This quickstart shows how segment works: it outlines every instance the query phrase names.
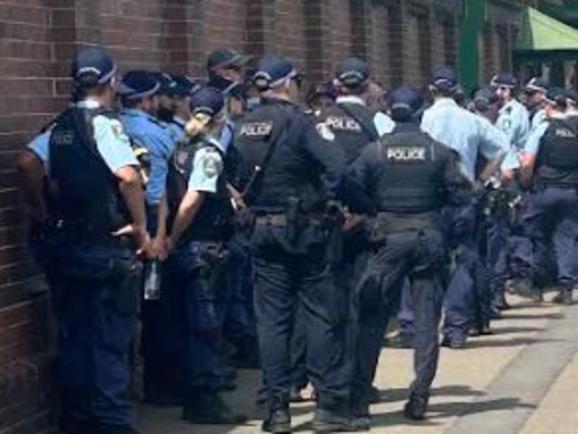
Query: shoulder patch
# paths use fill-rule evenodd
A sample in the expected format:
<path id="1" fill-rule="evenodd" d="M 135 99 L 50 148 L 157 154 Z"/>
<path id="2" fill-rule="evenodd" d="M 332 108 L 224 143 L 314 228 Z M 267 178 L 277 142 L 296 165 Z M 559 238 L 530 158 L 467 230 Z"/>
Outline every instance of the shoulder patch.
<path id="1" fill-rule="evenodd" d="M 330 127 L 324 122 L 321 122 L 316 124 L 316 130 L 321 137 L 325 140 L 331 142 L 335 141 L 336 138 L 334 133 L 332 132 Z"/>
<path id="2" fill-rule="evenodd" d="M 201 153 L 199 157 L 201 161 L 201 165 L 205 176 L 209 178 L 215 177 L 221 173 L 223 168 L 222 158 L 216 150 L 212 150 L 208 148 L 197 151 Z"/>

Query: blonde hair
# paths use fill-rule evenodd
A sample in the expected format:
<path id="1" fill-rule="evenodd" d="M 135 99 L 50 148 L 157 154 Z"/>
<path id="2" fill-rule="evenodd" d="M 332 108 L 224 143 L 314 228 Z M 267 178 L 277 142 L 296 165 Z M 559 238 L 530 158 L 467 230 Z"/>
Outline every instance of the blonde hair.
<path id="1" fill-rule="evenodd" d="M 186 125 L 185 130 L 188 136 L 193 137 L 199 134 L 206 133 L 211 129 L 212 122 L 213 118 L 205 113 L 197 113 L 192 115 L 192 116 Z"/>

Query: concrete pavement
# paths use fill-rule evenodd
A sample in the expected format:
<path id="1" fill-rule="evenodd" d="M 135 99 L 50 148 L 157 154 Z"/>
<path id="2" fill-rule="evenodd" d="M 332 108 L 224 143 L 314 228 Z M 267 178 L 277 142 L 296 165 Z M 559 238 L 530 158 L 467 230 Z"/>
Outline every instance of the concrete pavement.
<path id="1" fill-rule="evenodd" d="M 578 434 L 578 306 L 563 308 L 550 304 L 534 305 L 526 300 L 514 299 L 514 309 L 507 312 L 504 319 L 494 323 L 494 335 L 472 339 L 465 350 L 442 350 L 440 369 L 433 388 L 428 421 L 418 423 L 409 422 L 403 418 L 401 412 L 412 376 L 412 350 L 383 348 L 376 384 L 382 391 L 382 401 L 372 407 L 374 426 L 371 432 L 389 434 L 405 433 L 442 434 Z M 257 371 L 243 371 L 240 376 L 240 386 L 237 392 L 229 394 L 227 398 L 236 408 L 246 412 L 253 418 L 248 424 L 238 427 L 195 426 L 179 422 L 179 409 L 153 409 L 145 406 L 139 409 L 139 425 L 145 434 L 260 434 L 258 416 L 254 403 L 255 394 L 259 379 Z M 293 406 L 293 425 L 296 432 L 309 433 L 313 407 L 311 402 Z"/>

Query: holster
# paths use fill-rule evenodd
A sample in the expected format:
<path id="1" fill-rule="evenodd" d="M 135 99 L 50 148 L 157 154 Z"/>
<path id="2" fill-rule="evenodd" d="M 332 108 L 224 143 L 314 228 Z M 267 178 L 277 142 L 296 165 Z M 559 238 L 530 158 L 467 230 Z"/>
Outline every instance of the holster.
<path id="1" fill-rule="evenodd" d="M 220 243 L 206 245 L 201 253 L 201 263 L 198 276 L 199 290 L 198 298 L 204 300 L 216 300 L 219 296 L 219 290 L 222 286 L 223 279 L 225 278 L 225 269 L 227 252 Z"/>

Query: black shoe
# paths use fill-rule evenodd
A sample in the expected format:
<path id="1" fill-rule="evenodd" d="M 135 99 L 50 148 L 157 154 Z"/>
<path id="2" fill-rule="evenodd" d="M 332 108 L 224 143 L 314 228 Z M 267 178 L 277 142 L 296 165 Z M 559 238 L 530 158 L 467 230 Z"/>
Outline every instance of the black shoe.
<path id="1" fill-rule="evenodd" d="M 486 323 L 480 324 L 470 330 L 469 335 L 473 337 L 477 337 L 481 336 L 492 335 L 493 333 L 490 327 L 490 323 L 488 322 L 484 322 Z"/>
<path id="2" fill-rule="evenodd" d="M 558 293 L 552 300 L 553 303 L 565 305 L 570 305 L 573 303 L 572 290 L 565 289 L 561 289 Z"/>
<path id="3" fill-rule="evenodd" d="M 465 348 L 466 344 L 466 339 L 464 338 L 460 338 L 454 337 L 450 338 L 449 336 L 444 336 L 440 345 L 443 347 L 446 347 L 452 349 L 461 349 Z"/>
<path id="4" fill-rule="evenodd" d="M 103 424 L 99 424 L 96 428 L 88 432 L 92 434 L 142 434 L 133 427 L 129 425 L 117 425 Z"/>
<path id="5" fill-rule="evenodd" d="M 334 411 L 322 409 L 316 409 L 313 421 L 313 431 L 317 433 L 350 432 L 367 431 L 370 427 L 367 418 L 354 417 L 348 411 L 344 414 Z"/>
<path id="6" fill-rule="evenodd" d="M 534 289 L 532 281 L 528 278 L 522 278 L 512 282 L 510 290 L 515 294 L 525 297 L 533 297 L 537 290 Z"/>
<path id="7" fill-rule="evenodd" d="M 262 424 L 262 431 L 279 434 L 291 433 L 291 418 L 290 413 L 288 408 L 271 410 L 267 417 Z"/>
<path id="8" fill-rule="evenodd" d="M 533 302 L 537 303 L 541 303 L 544 301 L 543 294 L 541 289 L 534 289 L 531 294 L 530 297 Z"/>
<path id="9" fill-rule="evenodd" d="M 387 346 L 395 348 L 405 349 L 409 349 L 413 348 L 413 341 L 412 336 L 404 333 L 400 333 L 387 341 Z"/>
<path id="10" fill-rule="evenodd" d="M 222 399 L 218 394 L 201 394 L 183 407 L 182 419 L 189 422 L 198 424 L 229 425 L 244 424 L 247 420 L 246 415 L 233 413 L 231 409 Z"/>
<path id="11" fill-rule="evenodd" d="M 307 398 L 303 397 L 303 396 L 301 392 L 301 388 L 300 388 L 296 386 L 292 386 L 290 390 L 290 396 L 289 401 L 292 403 L 298 403 L 305 402 Z"/>
<path id="12" fill-rule="evenodd" d="M 425 419 L 428 403 L 428 397 L 422 396 L 412 395 L 404 407 L 404 415 L 407 419 L 419 421 Z"/>

